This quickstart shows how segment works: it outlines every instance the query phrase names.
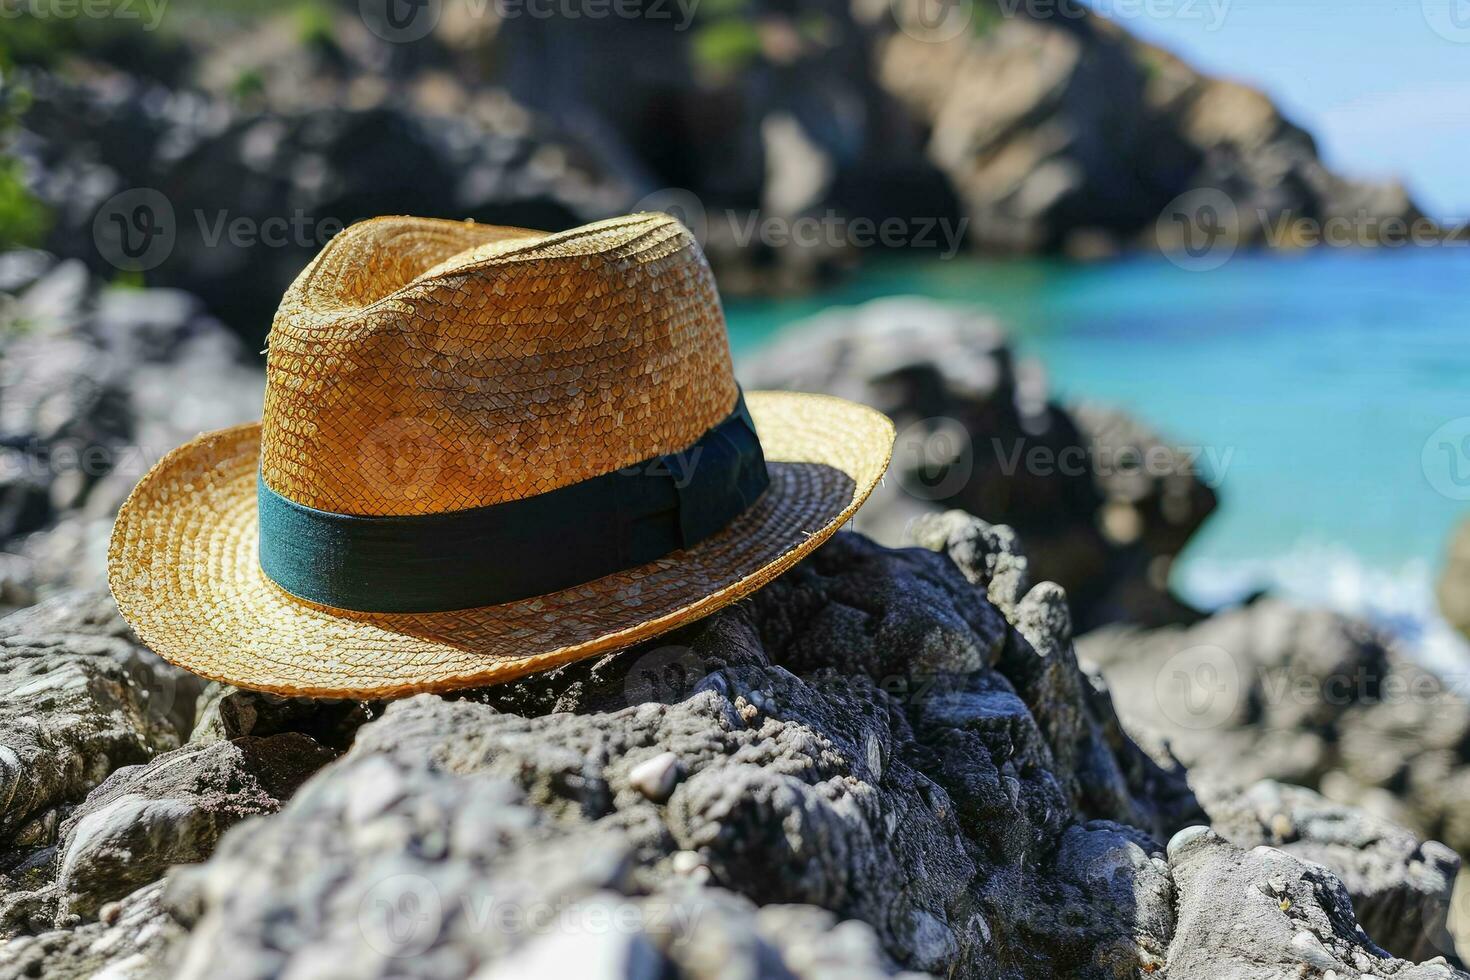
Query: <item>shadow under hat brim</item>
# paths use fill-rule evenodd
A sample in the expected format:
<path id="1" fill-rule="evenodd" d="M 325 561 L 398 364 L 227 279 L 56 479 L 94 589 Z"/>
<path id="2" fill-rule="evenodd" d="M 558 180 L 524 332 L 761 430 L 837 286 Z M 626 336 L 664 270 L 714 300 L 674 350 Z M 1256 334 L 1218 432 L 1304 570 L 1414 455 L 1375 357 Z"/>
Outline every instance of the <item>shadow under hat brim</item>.
<path id="1" fill-rule="evenodd" d="M 718 535 L 654 562 L 533 599 L 451 612 L 399 614 L 349 612 L 291 597 L 259 569 L 256 495 L 261 425 L 254 423 L 206 434 L 168 454 L 140 481 L 119 512 L 109 549 L 109 583 L 120 610 L 144 643 L 170 662 L 209 679 L 283 695 L 376 698 L 494 684 L 640 641 L 700 618 L 751 593 L 813 551 L 848 520 L 882 477 L 892 451 L 893 426 L 885 416 L 869 408 L 829 396 L 753 391 L 745 396 L 767 458 L 772 484 L 758 502 Z"/>

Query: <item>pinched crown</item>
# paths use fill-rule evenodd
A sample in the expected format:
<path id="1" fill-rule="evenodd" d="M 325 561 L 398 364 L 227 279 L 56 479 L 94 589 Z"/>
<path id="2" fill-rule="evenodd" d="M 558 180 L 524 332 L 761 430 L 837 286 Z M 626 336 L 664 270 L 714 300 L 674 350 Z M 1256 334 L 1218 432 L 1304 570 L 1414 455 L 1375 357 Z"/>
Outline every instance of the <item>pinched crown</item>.
<path id="1" fill-rule="evenodd" d="M 544 492 L 685 448 L 731 412 L 737 397 L 723 315 L 710 269 L 695 239 L 677 220 L 662 214 L 638 214 L 554 234 L 433 219 L 390 217 L 355 224 L 337 236 L 299 276 L 284 296 L 270 333 L 261 454 L 262 477 L 273 490 L 301 504 L 338 513 L 373 515 L 438 513 L 488 505 Z"/>

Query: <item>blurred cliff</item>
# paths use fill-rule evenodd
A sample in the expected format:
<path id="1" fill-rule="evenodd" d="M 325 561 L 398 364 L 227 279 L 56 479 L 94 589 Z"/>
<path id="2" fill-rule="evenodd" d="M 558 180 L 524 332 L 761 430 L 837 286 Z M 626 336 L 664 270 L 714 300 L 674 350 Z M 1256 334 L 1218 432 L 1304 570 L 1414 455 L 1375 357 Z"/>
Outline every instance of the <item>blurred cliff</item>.
<path id="1" fill-rule="evenodd" d="M 1035 17 L 1026 5 L 985 0 L 940 6 L 936 0 L 777 3 L 701 0 L 456 0 L 410 6 L 408 21 L 376 16 L 374 4 L 308 5 L 231 15 L 228 7 L 169 4 L 153 32 L 127 20 L 10 20 L 1 43 L 9 131 L 0 194 L 0 244 L 33 244 L 113 275 L 97 244 L 99 207 L 129 188 L 157 189 L 171 208 L 178 240 L 145 281 L 193 291 L 252 345 L 262 339 L 283 286 L 336 228 L 372 214 L 409 212 L 555 229 L 639 207 L 673 209 L 700 232 L 728 294 L 805 289 L 853 265 L 861 250 L 845 239 L 798 242 L 761 234 L 762 222 L 813 218 L 903 222 L 905 248 L 942 245 L 918 240 L 924 228 L 948 228 L 971 250 L 1105 256 L 1126 248 L 1165 245 L 1176 230 L 1160 217 L 1182 193 L 1218 189 L 1239 207 L 1243 242 L 1264 243 L 1263 217 L 1420 216 L 1402 187 L 1349 181 L 1324 167 L 1312 139 L 1255 89 L 1209 77 L 1067 0 Z M 278 227 L 280 240 L 264 248 L 230 233 L 235 221 L 256 231 Z"/>

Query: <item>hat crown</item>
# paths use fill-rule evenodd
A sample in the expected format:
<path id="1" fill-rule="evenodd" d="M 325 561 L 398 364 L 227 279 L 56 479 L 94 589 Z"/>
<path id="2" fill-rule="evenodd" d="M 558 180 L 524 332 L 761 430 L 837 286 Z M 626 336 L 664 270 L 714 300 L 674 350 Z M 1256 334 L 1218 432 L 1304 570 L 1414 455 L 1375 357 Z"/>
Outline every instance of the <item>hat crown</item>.
<path id="1" fill-rule="evenodd" d="M 687 447 L 731 412 L 737 397 L 723 314 L 708 263 L 689 231 L 666 214 L 642 214 L 595 223 L 560 235 L 434 219 L 380 218 L 351 226 L 330 243 L 288 289 L 270 332 L 260 474 L 269 487 L 294 502 L 333 513 L 383 515 L 441 513 L 496 504 L 546 492 Z"/>

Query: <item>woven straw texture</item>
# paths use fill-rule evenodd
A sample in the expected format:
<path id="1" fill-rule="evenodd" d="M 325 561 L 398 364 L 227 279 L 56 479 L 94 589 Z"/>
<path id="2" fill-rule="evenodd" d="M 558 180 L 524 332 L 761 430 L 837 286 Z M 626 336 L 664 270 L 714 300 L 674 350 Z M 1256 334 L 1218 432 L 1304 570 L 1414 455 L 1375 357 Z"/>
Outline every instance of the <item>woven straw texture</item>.
<path id="1" fill-rule="evenodd" d="M 370 515 L 435 513 L 477 507 L 530 496 L 686 447 L 730 412 L 737 397 L 723 315 L 708 265 L 693 238 L 678 221 L 661 213 L 607 220 L 555 235 L 441 220 L 393 217 L 358 223 L 337 236 L 301 274 L 283 298 L 269 340 L 261 471 L 268 485 L 291 500 L 329 512 Z"/>
<path id="2" fill-rule="evenodd" d="M 708 265 L 688 230 L 666 215 L 640 214 L 555 234 L 408 217 L 373 219 L 345 230 L 305 269 L 284 297 L 269 339 L 263 422 L 207 434 L 167 455 L 144 477 L 120 510 L 109 552 L 109 581 L 123 615 L 151 648 L 180 666 L 212 679 L 283 694 L 373 698 L 493 683 L 641 640 L 701 616 L 750 593 L 808 553 L 852 515 L 886 469 L 894 433 L 887 419 L 867 408 L 823 396 L 752 392 L 746 399 L 768 459 L 772 485 L 754 506 L 716 536 L 654 562 L 548 596 L 452 613 L 386 614 L 347 612 L 293 598 L 264 576 L 258 561 L 257 472 L 276 492 L 306 506 L 349 515 L 412 515 L 456 511 L 535 495 L 685 448 L 729 414 L 737 399 L 722 311 Z"/>
<path id="3" fill-rule="evenodd" d="M 827 396 L 752 391 L 746 399 L 768 459 L 772 485 L 756 505 L 724 531 L 684 552 L 559 593 L 481 609 L 431 614 L 370 614 L 343 612 L 303 602 L 282 591 L 259 570 L 255 491 L 261 432 L 254 424 L 204 435 L 166 456 L 133 492 L 119 516 L 110 550 L 111 586 L 122 612 L 147 645 L 172 662 L 211 679 L 282 694 L 373 698 L 502 682 L 562 663 L 634 643 L 708 614 L 758 589 L 818 546 L 852 516 L 886 469 L 893 436 L 891 422 L 873 410 Z"/>

